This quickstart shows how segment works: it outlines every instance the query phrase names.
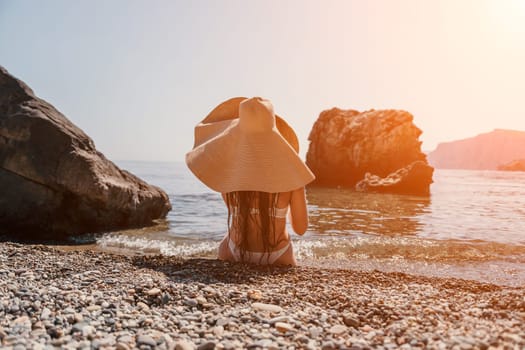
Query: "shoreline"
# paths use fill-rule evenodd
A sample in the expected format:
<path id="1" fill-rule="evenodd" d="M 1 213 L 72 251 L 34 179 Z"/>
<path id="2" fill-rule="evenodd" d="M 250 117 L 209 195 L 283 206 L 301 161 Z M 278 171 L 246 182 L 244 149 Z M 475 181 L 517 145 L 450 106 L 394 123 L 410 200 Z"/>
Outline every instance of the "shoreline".
<path id="1" fill-rule="evenodd" d="M 453 278 L 424 277 L 395 272 L 366 271 L 334 269 L 307 266 L 271 268 L 229 263 L 211 259 L 187 259 L 157 256 L 130 256 L 85 250 L 68 250 L 40 245 L 25 245 L 5 242 L 0 245 L 0 345 L 7 348 L 43 348 L 47 345 L 74 348 L 171 349 L 302 348 L 367 348 L 390 349 L 433 348 L 488 349 L 525 347 L 525 287 L 509 287 Z"/>
<path id="2" fill-rule="evenodd" d="M 295 245 L 301 241 L 294 241 L 294 246 L 297 261 L 300 266 L 332 270 L 336 269 L 347 270 L 372 271 L 376 270 L 387 273 L 392 272 L 424 277 L 455 278 L 480 282 L 506 287 L 525 287 L 525 265 L 521 262 L 515 262 L 500 260 L 475 260 L 471 261 L 419 259 L 417 260 L 400 258 L 395 256 L 391 258 L 363 257 L 342 257 L 337 255 L 333 257 L 312 258 L 309 254 L 305 254 Z M 44 245 L 67 251 L 85 250 L 103 253 L 121 255 L 132 257 L 137 256 L 148 256 L 165 255 L 168 259 L 175 255 L 167 255 L 156 252 L 138 251 L 132 248 L 115 246 L 105 247 L 96 242 L 91 244 L 73 245 Z M 197 258 L 216 259 L 216 249 L 212 251 L 181 256 L 184 260 Z M 217 240 L 216 247 L 221 243 Z"/>

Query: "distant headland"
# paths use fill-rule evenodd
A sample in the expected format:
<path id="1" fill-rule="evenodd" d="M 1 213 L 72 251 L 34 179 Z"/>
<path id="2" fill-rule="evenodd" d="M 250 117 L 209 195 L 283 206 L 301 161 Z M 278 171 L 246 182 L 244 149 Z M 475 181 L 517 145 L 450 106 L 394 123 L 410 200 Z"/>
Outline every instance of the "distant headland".
<path id="1" fill-rule="evenodd" d="M 428 154 L 428 161 L 434 168 L 455 169 L 484 170 L 525 170 L 514 167 L 506 167 L 505 164 L 517 164 L 516 162 L 525 158 L 525 131 L 521 131 L 500 129 L 496 129 L 490 132 L 481 134 L 474 137 L 439 144 L 436 149 Z"/>

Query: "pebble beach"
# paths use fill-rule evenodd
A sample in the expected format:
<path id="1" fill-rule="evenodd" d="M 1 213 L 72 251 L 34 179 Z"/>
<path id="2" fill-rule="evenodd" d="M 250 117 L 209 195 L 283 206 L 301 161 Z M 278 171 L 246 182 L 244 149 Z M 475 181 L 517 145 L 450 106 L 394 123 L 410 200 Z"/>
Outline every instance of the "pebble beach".
<path id="1" fill-rule="evenodd" d="M 309 267 L 259 267 L 207 259 L 186 259 L 158 256 L 125 256 L 85 250 L 65 250 L 43 245 L 24 245 L 0 242 L 0 344 L 2 349 L 203 349 L 519 349 L 525 348 L 525 287 L 506 287 L 458 279 L 421 277 L 399 273 L 370 272 Z"/>

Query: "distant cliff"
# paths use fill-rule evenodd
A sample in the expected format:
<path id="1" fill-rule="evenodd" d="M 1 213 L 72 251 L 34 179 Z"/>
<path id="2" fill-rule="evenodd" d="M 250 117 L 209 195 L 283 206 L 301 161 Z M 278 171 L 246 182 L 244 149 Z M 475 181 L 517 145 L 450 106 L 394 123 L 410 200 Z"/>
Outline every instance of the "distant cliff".
<path id="1" fill-rule="evenodd" d="M 525 158 L 525 131 L 519 131 L 497 129 L 491 132 L 478 135 L 474 137 L 456 141 L 439 144 L 436 149 L 428 154 L 428 160 L 431 165 L 436 168 L 457 169 L 488 170 L 496 170 L 500 166 L 515 160 Z"/>

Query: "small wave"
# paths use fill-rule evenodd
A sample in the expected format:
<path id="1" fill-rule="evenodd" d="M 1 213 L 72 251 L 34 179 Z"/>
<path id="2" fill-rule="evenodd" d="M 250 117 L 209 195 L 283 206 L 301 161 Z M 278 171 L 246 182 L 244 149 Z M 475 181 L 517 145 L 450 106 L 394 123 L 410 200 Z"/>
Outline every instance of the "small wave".
<path id="1" fill-rule="evenodd" d="M 475 262 L 504 261 L 514 263 L 525 263 L 525 245 L 512 245 L 482 241 L 436 240 L 408 237 L 362 236 L 347 237 L 311 234 L 306 237 L 293 237 L 294 253 L 298 260 L 346 259 L 392 259 L 412 261 L 457 263 L 464 262 Z M 100 248 L 107 250 L 117 250 L 122 253 L 129 254 L 159 254 L 167 256 L 194 257 L 215 257 L 219 241 L 208 239 L 197 239 L 176 237 L 164 238 L 148 236 L 147 237 L 118 233 L 109 233 L 97 238 L 97 243 Z"/>
<path id="2" fill-rule="evenodd" d="M 525 246 L 513 245 L 481 241 L 467 242 L 469 241 L 437 240 L 422 239 L 414 237 L 366 237 L 362 236 L 349 238 L 335 237 L 324 237 L 318 240 L 314 236 L 307 240 L 294 240 L 294 247 L 298 258 L 314 259 L 335 258 L 341 259 L 356 258 L 389 259 L 402 259 L 420 261 L 447 262 L 473 262 L 498 260 L 516 263 L 525 263 Z"/>
<path id="3" fill-rule="evenodd" d="M 170 240 L 164 240 L 136 237 L 132 237 L 124 235 L 112 234 L 107 234 L 96 240 L 100 248 L 111 251 L 117 251 L 132 254 L 158 254 L 168 256 L 190 257 L 215 256 L 218 244 L 212 241 L 198 242 L 186 242 Z"/>

